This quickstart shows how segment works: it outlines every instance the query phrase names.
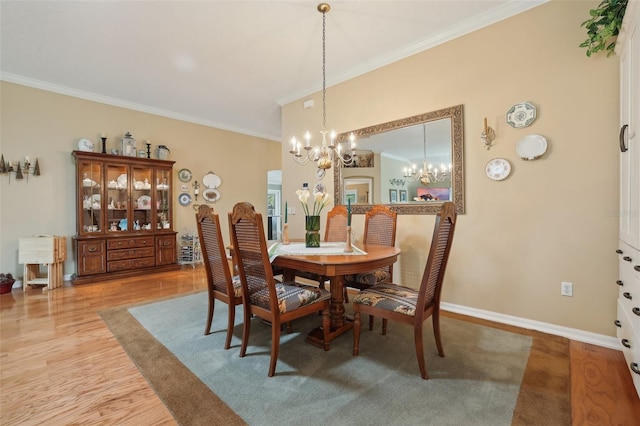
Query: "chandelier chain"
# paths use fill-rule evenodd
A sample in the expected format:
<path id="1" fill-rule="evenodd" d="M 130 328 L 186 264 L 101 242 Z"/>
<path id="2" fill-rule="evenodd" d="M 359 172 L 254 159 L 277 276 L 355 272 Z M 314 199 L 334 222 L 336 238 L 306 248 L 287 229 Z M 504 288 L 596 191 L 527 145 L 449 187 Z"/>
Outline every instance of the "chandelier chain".
<path id="1" fill-rule="evenodd" d="M 325 130 L 326 128 L 326 12 L 322 12 L 323 17 L 322 32 L 322 94 L 323 116 L 323 122 L 322 129 Z"/>

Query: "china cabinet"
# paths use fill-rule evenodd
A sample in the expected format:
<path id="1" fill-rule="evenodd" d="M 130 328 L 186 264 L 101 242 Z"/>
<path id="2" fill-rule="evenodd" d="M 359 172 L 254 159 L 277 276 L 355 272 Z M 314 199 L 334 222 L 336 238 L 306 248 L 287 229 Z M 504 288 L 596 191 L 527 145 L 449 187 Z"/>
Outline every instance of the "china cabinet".
<path id="1" fill-rule="evenodd" d="M 617 252 L 619 256 L 619 276 L 616 282 L 619 289 L 617 304 L 617 318 L 615 322 L 618 339 L 637 392 L 640 396 L 640 143 L 639 127 L 640 123 L 640 59 L 640 5 L 634 1 L 628 4 L 621 30 L 616 43 L 616 50 L 620 59 L 620 129 L 619 138 L 620 160 L 620 208 L 618 215 L 620 219 L 619 244 Z"/>
<path id="2" fill-rule="evenodd" d="M 112 155 L 91 152 L 73 151 L 76 162 L 76 234 L 74 238 L 74 247 L 77 264 L 77 270 L 73 278 L 74 283 L 90 282 L 145 273 L 164 271 L 178 268 L 176 250 L 176 233 L 173 229 L 172 192 L 172 177 L 173 161 L 160 160 Z"/>

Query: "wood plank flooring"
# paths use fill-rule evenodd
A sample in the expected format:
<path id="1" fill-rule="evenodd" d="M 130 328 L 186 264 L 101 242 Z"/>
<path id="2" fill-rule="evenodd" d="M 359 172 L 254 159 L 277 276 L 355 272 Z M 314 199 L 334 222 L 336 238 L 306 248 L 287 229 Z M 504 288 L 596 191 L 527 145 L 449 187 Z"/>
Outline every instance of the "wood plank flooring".
<path id="1" fill-rule="evenodd" d="M 98 311 L 206 289 L 206 277 L 202 267 L 185 266 L 181 270 L 98 283 L 73 286 L 66 282 L 64 287 L 45 292 L 35 287 L 24 291 L 17 289 L 0 296 L 0 425 L 63 425 L 76 424 L 109 425 L 174 425 L 174 419 L 138 371 L 99 316 Z M 572 425 L 640 425 L 640 403 L 627 372 L 621 352 L 571 341 L 572 407 Z"/>

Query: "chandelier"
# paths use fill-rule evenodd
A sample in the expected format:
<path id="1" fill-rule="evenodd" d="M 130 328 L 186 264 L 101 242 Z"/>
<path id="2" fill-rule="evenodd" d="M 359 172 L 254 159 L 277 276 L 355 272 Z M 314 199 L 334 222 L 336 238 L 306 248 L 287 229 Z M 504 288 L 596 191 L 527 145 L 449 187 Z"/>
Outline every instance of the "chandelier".
<path id="1" fill-rule="evenodd" d="M 310 162 L 315 162 L 318 169 L 315 175 L 319 178 L 324 177 L 326 170 L 331 168 L 332 164 L 349 166 L 355 162 L 356 156 L 356 146 L 355 137 L 352 133 L 349 138 L 351 154 L 347 155 L 342 153 L 342 143 L 336 143 L 336 135 L 334 131 L 329 132 L 326 128 L 326 14 L 330 9 L 330 5 L 326 3 L 322 3 L 317 6 L 317 10 L 322 13 L 322 111 L 323 117 L 322 126 L 320 133 L 322 140 L 321 145 L 311 146 L 311 133 L 307 131 L 304 137 L 304 144 L 294 137 L 291 140 L 291 149 L 289 152 L 298 164 L 305 165 Z"/>
<path id="2" fill-rule="evenodd" d="M 440 168 L 435 167 L 427 161 L 426 148 L 426 125 L 423 123 L 423 136 L 424 158 L 421 169 L 416 170 L 416 166 L 414 163 L 411 168 L 408 167 L 403 169 L 403 176 L 410 182 L 414 182 L 418 181 L 425 186 L 433 182 L 440 182 L 451 178 L 452 163 L 449 163 L 448 167 L 443 164 L 441 164 Z"/>

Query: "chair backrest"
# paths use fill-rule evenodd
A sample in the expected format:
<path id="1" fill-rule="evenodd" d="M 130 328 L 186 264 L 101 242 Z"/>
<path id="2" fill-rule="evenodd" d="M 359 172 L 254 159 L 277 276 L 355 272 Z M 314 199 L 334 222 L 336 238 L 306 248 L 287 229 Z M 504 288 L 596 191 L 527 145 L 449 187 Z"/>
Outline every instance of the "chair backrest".
<path id="1" fill-rule="evenodd" d="M 389 246 L 395 246 L 397 214 L 384 205 L 374 205 L 366 214 L 364 232 L 363 243 L 368 244 L 373 244 Z"/>
<path id="2" fill-rule="evenodd" d="M 232 299 L 234 295 L 233 285 L 228 263 L 226 252 L 220 228 L 219 216 L 208 205 L 200 205 L 196 215 L 196 221 L 202 254 L 206 271 L 207 277 L 208 288 L 210 296 L 214 296 L 213 291 L 224 293 Z"/>
<path id="3" fill-rule="evenodd" d="M 417 306 L 425 306 L 425 309 L 431 305 L 435 305 L 435 309 L 439 309 L 440 298 L 444 275 L 452 243 L 457 217 L 454 202 L 445 202 L 436 217 L 430 249 L 421 284 L 417 302 Z M 416 309 L 416 315 L 422 310 Z"/>
<path id="4" fill-rule="evenodd" d="M 342 242 L 346 241 L 347 215 L 348 214 L 347 209 L 344 205 L 336 205 L 327 214 L 325 234 L 324 240 L 327 242 Z"/>
<path id="5" fill-rule="evenodd" d="M 274 277 L 269 259 L 263 225 L 262 215 L 256 212 L 254 206 L 247 202 L 241 202 L 234 205 L 233 210 L 229 214 L 229 225 L 233 248 L 242 286 L 243 304 L 247 310 L 253 298 L 269 298 L 269 304 L 272 312 L 278 312 Z"/>
<path id="6" fill-rule="evenodd" d="M 374 205 L 366 214 L 363 241 L 364 244 L 374 244 L 388 246 L 395 246 L 397 218 L 397 213 L 390 210 L 386 205 Z M 393 274 L 393 264 L 380 269 L 387 271 L 389 280 L 392 280 Z"/>

